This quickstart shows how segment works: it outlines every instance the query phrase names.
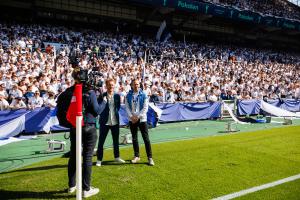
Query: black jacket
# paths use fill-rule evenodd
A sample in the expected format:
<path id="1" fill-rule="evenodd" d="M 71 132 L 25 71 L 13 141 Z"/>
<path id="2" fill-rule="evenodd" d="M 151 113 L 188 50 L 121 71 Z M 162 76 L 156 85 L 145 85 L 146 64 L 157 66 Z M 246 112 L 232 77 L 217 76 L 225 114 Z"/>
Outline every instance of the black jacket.
<path id="1" fill-rule="evenodd" d="M 107 123 L 109 115 L 109 105 L 108 101 L 105 105 L 105 107 L 103 111 L 104 112 L 101 112 L 99 121 L 101 126 L 105 125 Z M 117 122 L 119 125 L 119 118 L 120 102 L 120 95 L 115 93 L 114 94 L 114 112 L 116 116 Z M 107 95 L 106 91 L 103 95 L 103 97 L 107 96 Z"/>
<path id="2" fill-rule="evenodd" d="M 105 107 L 105 105 L 103 102 L 100 104 L 98 104 L 97 98 L 94 90 L 89 90 L 87 93 L 83 94 L 83 100 L 84 112 L 83 110 L 84 122 L 86 124 L 95 124 L 97 116 L 101 114 Z"/>

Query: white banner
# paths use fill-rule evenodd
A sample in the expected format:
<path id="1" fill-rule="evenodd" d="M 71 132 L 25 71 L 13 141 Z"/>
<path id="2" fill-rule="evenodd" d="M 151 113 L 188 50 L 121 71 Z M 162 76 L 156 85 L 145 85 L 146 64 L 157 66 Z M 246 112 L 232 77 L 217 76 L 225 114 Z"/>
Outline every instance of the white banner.
<path id="1" fill-rule="evenodd" d="M 59 122 L 57 117 L 56 116 L 56 108 L 53 110 L 51 110 L 51 114 L 49 119 L 48 121 L 43 128 L 43 130 L 47 133 L 49 133 L 51 129 L 51 127 L 55 125 L 59 125 Z"/>
<path id="2" fill-rule="evenodd" d="M 28 113 L 24 113 L 24 114 L 18 117 L 17 118 L 6 123 L 1 126 L 0 127 L 0 139 L 3 139 L 15 136 L 22 132 L 24 129 L 25 131 L 25 115 Z"/>
<path id="3" fill-rule="evenodd" d="M 275 116 L 282 117 L 300 117 L 300 114 L 294 113 L 272 105 L 267 103 L 263 101 L 261 101 L 261 109 L 268 113 L 269 113 Z"/>
<path id="4" fill-rule="evenodd" d="M 224 107 L 229 113 L 231 117 L 231 119 L 232 117 L 234 121 L 240 124 L 247 124 L 249 123 L 243 122 L 237 119 L 232 111 L 232 110 L 227 104 L 223 102 Z"/>
<path id="5" fill-rule="evenodd" d="M 19 137 L 11 137 L 7 139 L 3 140 L 0 140 L 0 146 L 2 146 L 10 143 L 22 141 L 31 139 L 37 137 L 35 136 L 23 136 Z"/>
<path id="6" fill-rule="evenodd" d="M 161 24 L 156 35 L 156 39 L 159 41 L 161 38 L 161 36 L 163 32 L 166 27 L 166 21 L 164 20 Z"/>
<path id="7" fill-rule="evenodd" d="M 150 107 L 156 112 L 158 120 L 159 119 L 160 119 L 162 112 L 162 110 L 156 106 L 155 107 L 154 103 L 150 102 L 152 103 L 149 103 L 149 107 Z"/>

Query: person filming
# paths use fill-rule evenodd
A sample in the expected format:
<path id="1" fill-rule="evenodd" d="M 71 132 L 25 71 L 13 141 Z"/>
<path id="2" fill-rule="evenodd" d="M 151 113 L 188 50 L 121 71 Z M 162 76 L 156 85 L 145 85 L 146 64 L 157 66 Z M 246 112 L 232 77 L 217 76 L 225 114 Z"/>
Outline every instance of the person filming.
<path id="1" fill-rule="evenodd" d="M 91 186 L 92 162 L 92 158 L 95 146 L 97 140 L 96 125 L 96 118 L 103 110 L 105 106 L 105 101 L 99 105 L 97 101 L 96 92 L 92 89 L 90 89 L 89 85 L 84 85 L 83 94 L 83 114 L 84 124 L 82 128 L 82 150 L 83 162 L 82 181 L 83 197 L 86 198 L 94 195 L 98 193 L 99 189 Z M 72 126 L 70 129 L 70 140 L 71 144 L 70 149 L 70 156 L 68 164 L 68 170 L 69 188 L 68 192 L 73 194 L 76 190 L 76 128 Z M 75 85 L 82 83 L 82 80 L 78 74 L 81 71 L 75 70 L 78 72 L 73 73 L 73 77 L 75 81 L 75 84 L 66 90 L 67 94 L 73 94 L 69 91 L 74 91 Z M 65 95 L 61 95 L 58 97 L 57 104 L 63 101 L 66 101 Z"/>

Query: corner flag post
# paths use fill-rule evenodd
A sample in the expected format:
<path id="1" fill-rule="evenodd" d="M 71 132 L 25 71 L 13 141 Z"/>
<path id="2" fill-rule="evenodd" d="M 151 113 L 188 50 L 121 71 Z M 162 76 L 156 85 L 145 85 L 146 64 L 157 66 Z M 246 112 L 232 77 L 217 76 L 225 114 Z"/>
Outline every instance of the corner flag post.
<path id="1" fill-rule="evenodd" d="M 82 113 L 82 84 L 77 84 L 75 85 L 76 97 L 76 111 L 77 109 L 76 118 L 76 186 L 77 184 L 76 193 L 76 200 L 81 200 L 82 198 L 82 153 L 81 148 L 82 150 L 82 118 L 83 120 Z"/>

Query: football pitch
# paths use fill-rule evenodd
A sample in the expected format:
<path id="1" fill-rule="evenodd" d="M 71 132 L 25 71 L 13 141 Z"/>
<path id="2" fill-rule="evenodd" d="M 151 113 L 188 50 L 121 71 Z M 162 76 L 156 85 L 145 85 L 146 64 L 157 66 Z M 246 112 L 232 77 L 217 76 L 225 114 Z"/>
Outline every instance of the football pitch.
<path id="1" fill-rule="evenodd" d="M 100 193 L 90 199 L 212 199 L 260 186 L 300 174 L 300 130 L 299 121 L 292 126 L 283 126 L 278 124 L 238 125 L 234 128 L 241 131 L 234 133 L 224 133 L 226 122 L 222 121 L 198 121 L 161 125 L 157 128 L 150 130 L 150 137 L 153 143 L 153 157 L 156 165 L 152 167 L 148 166 L 144 146 L 141 145 L 141 162 L 137 164 L 130 164 L 129 160 L 133 157 L 132 145 L 127 145 L 120 149 L 121 157 L 128 162 L 120 165 L 113 163 L 113 151 L 109 148 L 105 149 L 103 167 L 93 166 L 92 185 L 100 188 Z M 18 156 L 19 160 L 7 159 L 12 157 L 15 151 L 4 150 L 5 146 L 1 147 L 0 164 L 2 171 L 0 175 L 0 199 L 74 199 L 75 195 L 66 194 L 67 184 L 67 158 L 63 158 L 59 155 L 40 156 L 45 160 L 35 163 L 39 156 L 28 157 L 29 162 L 34 163 L 22 168 L 11 170 L 8 165 L 12 166 L 14 162 L 25 162 L 24 156 Z M 266 188 L 237 197 L 236 199 L 300 199 L 300 178 L 274 186 Z M 25 141 L 11 144 L 11 147 L 23 144 L 25 146 L 34 141 Z M 32 148 L 45 148 L 41 144 L 33 145 Z M 109 134 L 106 147 L 110 147 L 111 138 Z M 122 129 L 124 134 L 128 129 Z"/>

